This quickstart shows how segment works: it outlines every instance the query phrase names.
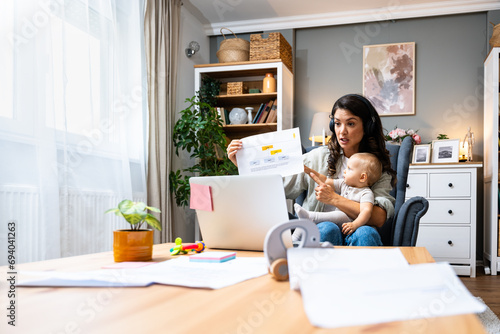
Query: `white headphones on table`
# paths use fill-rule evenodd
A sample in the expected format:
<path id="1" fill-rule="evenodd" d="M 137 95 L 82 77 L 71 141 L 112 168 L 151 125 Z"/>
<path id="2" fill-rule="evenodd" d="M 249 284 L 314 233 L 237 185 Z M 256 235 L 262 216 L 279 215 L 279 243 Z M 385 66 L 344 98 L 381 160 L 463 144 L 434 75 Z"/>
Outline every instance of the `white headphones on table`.
<path id="1" fill-rule="evenodd" d="M 264 255 L 266 259 L 269 273 L 278 281 L 284 281 L 288 279 L 287 248 L 283 241 L 282 234 L 288 232 L 289 234 L 291 229 L 299 228 L 303 230 L 302 237 L 300 242 L 297 247 L 299 248 L 306 247 L 316 248 L 321 247 L 319 231 L 316 225 L 311 220 L 305 219 L 296 219 L 275 226 L 268 231 L 264 243 Z"/>

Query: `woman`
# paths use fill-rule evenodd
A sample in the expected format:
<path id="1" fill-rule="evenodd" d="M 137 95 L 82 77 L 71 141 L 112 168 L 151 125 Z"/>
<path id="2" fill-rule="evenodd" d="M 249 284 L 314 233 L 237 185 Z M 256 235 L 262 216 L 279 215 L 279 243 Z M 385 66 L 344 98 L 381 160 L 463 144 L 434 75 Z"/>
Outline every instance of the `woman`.
<path id="1" fill-rule="evenodd" d="M 331 222 L 322 222 L 317 225 L 320 231 L 321 241 L 329 241 L 335 245 L 372 246 L 378 246 L 382 245 L 381 239 L 375 227 L 381 227 L 387 219 L 394 214 L 394 198 L 389 194 L 396 181 L 395 172 L 391 167 L 389 154 L 385 147 L 385 141 L 380 117 L 370 102 L 361 95 L 349 94 L 338 99 L 332 109 L 330 125 L 333 134 L 327 146 L 322 146 L 304 155 L 304 162 L 307 172 L 311 172 L 316 181 L 309 175 L 302 173 L 283 178 L 286 197 L 294 200 L 307 189 L 307 195 L 302 205 L 308 211 L 332 211 L 337 207 L 352 219 L 356 218 L 360 211 L 360 204 L 345 198 L 336 193 L 333 188 L 323 183 L 327 176 L 331 178 L 341 178 L 349 157 L 358 152 L 369 152 L 377 156 L 383 167 L 383 173 L 380 179 L 371 187 L 375 197 L 375 204 L 369 223 L 365 226 L 359 228 L 343 240 L 341 232 L 337 225 Z M 233 140 L 228 146 L 227 151 L 229 159 L 236 164 L 236 151 L 242 147 L 241 141 Z"/>

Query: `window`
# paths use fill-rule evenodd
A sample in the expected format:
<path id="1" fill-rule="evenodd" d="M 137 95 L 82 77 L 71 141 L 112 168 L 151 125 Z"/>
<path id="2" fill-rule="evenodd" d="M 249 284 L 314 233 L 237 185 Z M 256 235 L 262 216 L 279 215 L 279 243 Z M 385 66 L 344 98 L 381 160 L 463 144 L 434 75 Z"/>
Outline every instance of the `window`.
<path id="1" fill-rule="evenodd" d="M 0 50 L 0 71 L 2 79 L 0 81 L 0 119 L 3 117 L 13 119 L 14 117 L 13 96 L 14 74 L 14 58 L 13 49 L 10 47 L 2 47 Z M 12 32 L 14 26 L 13 23 L 14 3 L 11 1 L 6 1 L 2 6 L 0 13 L 0 23 L 2 35 L 5 36 Z"/>

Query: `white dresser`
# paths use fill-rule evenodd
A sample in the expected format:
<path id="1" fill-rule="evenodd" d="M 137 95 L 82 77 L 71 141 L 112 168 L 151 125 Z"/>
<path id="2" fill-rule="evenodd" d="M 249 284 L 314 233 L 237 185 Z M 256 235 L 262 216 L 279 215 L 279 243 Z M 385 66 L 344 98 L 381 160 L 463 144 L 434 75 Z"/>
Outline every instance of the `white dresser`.
<path id="1" fill-rule="evenodd" d="M 419 231 L 416 246 L 425 246 L 437 262 L 449 262 L 453 267 L 458 275 L 468 275 L 475 278 L 476 272 L 476 233 L 477 211 L 477 169 L 482 167 L 482 163 L 471 163 L 435 164 L 410 165 L 406 194 L 406 198 L 417 196 L 425 197 L 429 203 L 429 209 L 420 221 Z"/>

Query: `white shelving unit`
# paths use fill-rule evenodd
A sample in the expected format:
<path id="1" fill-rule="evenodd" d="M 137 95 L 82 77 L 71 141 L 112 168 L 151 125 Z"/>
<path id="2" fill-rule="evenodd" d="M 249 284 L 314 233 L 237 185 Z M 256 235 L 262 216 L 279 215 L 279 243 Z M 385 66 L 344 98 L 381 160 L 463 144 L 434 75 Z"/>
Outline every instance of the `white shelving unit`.
<path id="1" fill-rule="evenodd" d="M 279 131 L 292 128 L 293 124 L 293 100 L 294 96 L 293 85 L 293 75 L 289 68 L 279 60 L 271 60 L 267 61 L 253 61 L 229 63 L 223 63 L 199 65 L 194 65 L 195 73 L 195 93 L 200 90 L 203 76 L 209 76 L 218 80 L 221 82 L 221 91 L 218 97 L 218 107 L 226 108 L 230 110 L 235 107 L 245 108 L 246 107 L 254 107 L 254 112 L 257 112 L 261 103 L 268 103 L 271 99 L 275 99 L 277 104 L 277 119 L 276 123 L 231 125 L 224 125 L 224 131 L 229 140 L 234 139 L 238 139 L 257 134 L 275 131 Z M 227 95 L 227 82 L 242 82 L 247 86 L 253 88 L 258 88 L 262 91 L 262 83 L 266 73 L 273 73 L 276 80 L 276 92 L 272 93 L 255 93 L 251 94 L 247 93 L 235 95 Z M 196 221 L 195 230 L 195 239 L 199 241 L 200 233 L 198 224 Z"/>
<path id="2" fill-rule="evenodd" d="M 496 275 L 500 271 L 499 226 L 499 179 L 498 174 L 500 150 L 498 133 L 500 117 L 499 114 L 499 78 L 500 47 L 496 47 L 491 50 L 484 64 L 484 169 L 484 261 L 485 271 L 490 270 L 492 275 Z"/>
<path id="3" fill-rule="evenodd" d="M 277 60 L 271 61 L 254 61 L 231 63 L 224 63 L 200 65 L 195 65 L 195 92 L 199 90 L 201 86 L 203 76 L 209 76 L 221 81 L 221 95 L 218 96 L 218 106 L 226 108 L 230 110 L 235 107 L 245 108 L 249 106 L 253 107 L 256 113 L 261 103 L 267 103 L 271 99 L 276 99 L 277 103 L 277 123 L 230 125 L 224 126 L 224 131 L 229 139 L 240 139 L 251 135 L 273 131 L 279 131 L 292 128 L 293 124 L 293 74 L 281 61 Z M 247 86 L 254 88 L 259 88 L 262 92 L 262 81 L 266 73 L 273 73 L 276 79 L 276 93 L 262 93 L 231 95 L 227 95 L 224 88 L 227 82 L 242 82 Z"/>

